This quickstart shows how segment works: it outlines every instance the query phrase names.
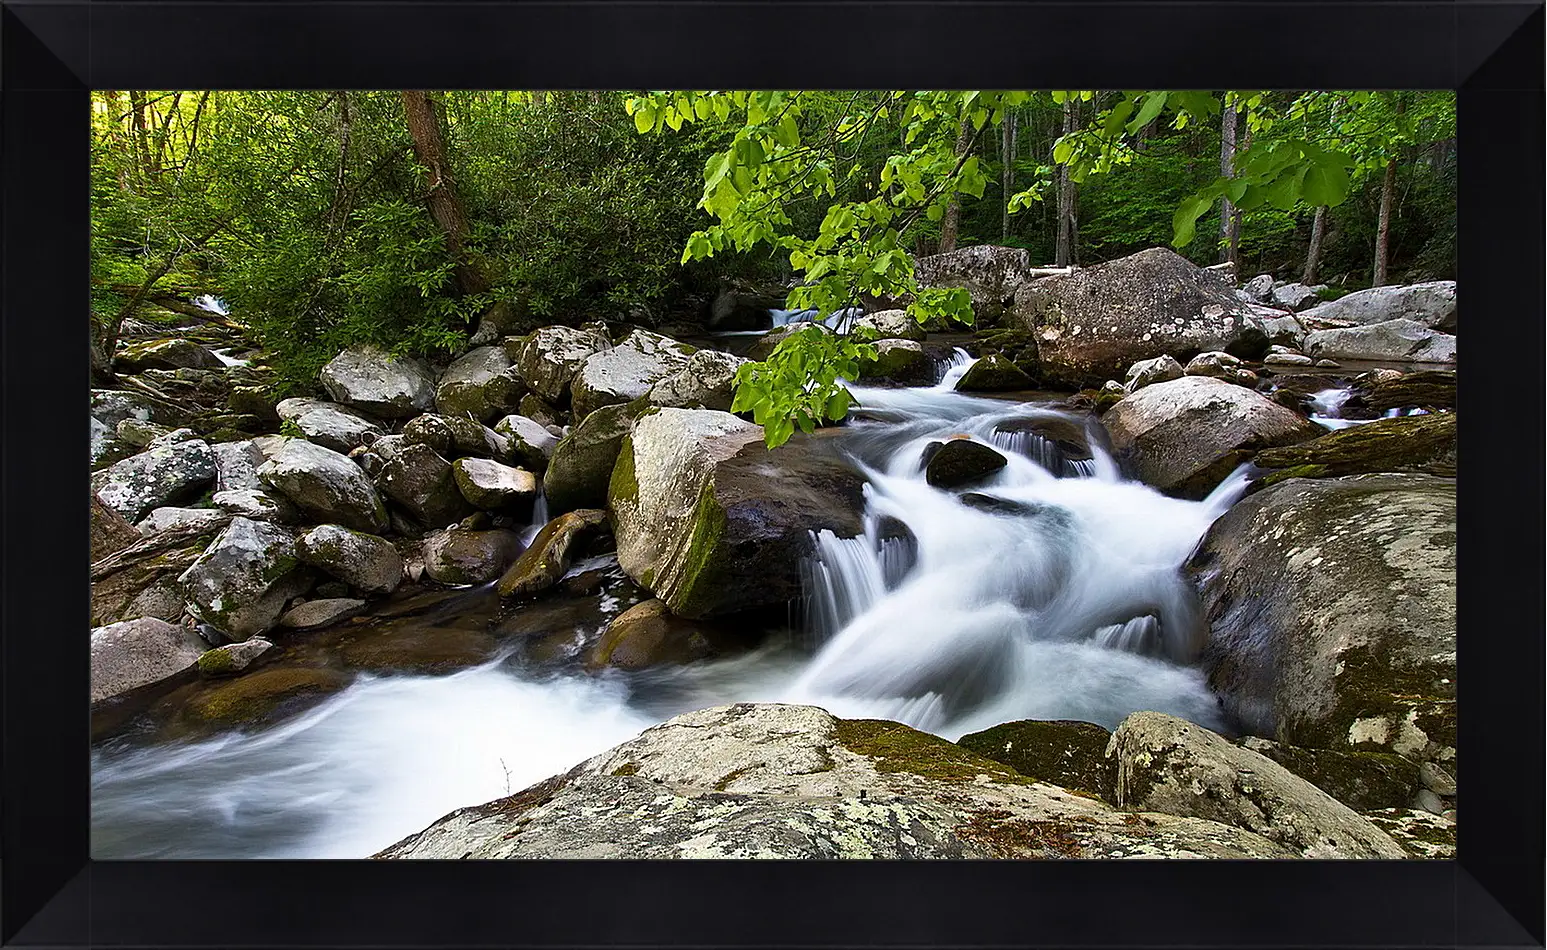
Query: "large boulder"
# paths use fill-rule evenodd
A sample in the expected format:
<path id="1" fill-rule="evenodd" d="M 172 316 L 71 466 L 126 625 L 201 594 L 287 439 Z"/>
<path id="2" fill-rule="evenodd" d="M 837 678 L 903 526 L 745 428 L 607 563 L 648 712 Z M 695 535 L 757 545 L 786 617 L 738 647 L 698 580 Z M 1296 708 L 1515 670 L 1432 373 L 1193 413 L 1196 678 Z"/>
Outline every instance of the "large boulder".
<path id="1" fill-rule="evenodd" d="M 1042 376 L 1071 385 L 1099 385 L 1103 380 L 1120 376 L 1134 362 L 1164 354 L 1184 362 L 1202 351 L 1225 350 L 1252 358 L 1260 353 L 1242 352 L 1242 347 L 1267 349 L 1260 321 L 1284 316 L 1281 311 L 1256 305 L 1242 298 L 1226 279 L 1203 270 L 1167 248 L 1154 248 L 1107 263 L 1029 282 L 1017 291 L 1012 316 L 1035 335 Z"/>
<path id="2" fill-rule="evenodd" d="M 1322 301 L 1316 289 L 1297 282 L 1291 282 L 1274 287 L 1271 292 L 1271 302 L 1291 311 L 1298 312 L 1312 309 Z"/>
<path id="3" fill-rule="evenodd" d="M 441 376 L 435 391 L 435 405 L 439 413 L 450 416 L 465 416 L 484 422 L 516 406 L 527 389 L 503 346 L 485 346 L 471 350 L 454 361 Z"/>
<path id="4" fill-rule="evenodd" d="M 976 245 L 941 254 L 920 257 L 915 264 L 915 274 L 921 287 L 960 287 L 968 290 L 975 319 L 979 325 L 993 325 L 1011 305 L 1017 291 L 1032 279 L 1030 253 L 1022 248 L 1013 248 L 990 245 Z"/>
<path id="5" fill-rule="evenodd" d="M 265 484 L 293 503 L 304 513 L 319 520 L 334 522 L 362 531 L 373 532 L 385 530 L 389 524 L 386 508 L 370 480 L 356 463 L 337 452 L 301 439 L 289 439 L 258 470 L 258 476 Z"/>
<path id="6" fill-rule="evenodd" d="M 425 539 L 423 551 L 426 575 L 436 582 L 451 585 L 467 585 L 484 584 L 499 578 L 523 551 L 519 536 L 509 530 L 464 530 L 454 528 L 434 533 Z"/>
<path id="7" fill-rule="evenodd" d="M 994 476 L 1009 463 L 1006 457 L 991 446 L 965 438 L 954 438 L 941 442 L 929 443 L 923 454 L 926 482 L 935 488 L 952 489 L 974 485 Z"/>
<path id="8" fill-rule="evenodd" d="M 902 309 L 892 309 L 873 312 L 854 320 L 850 332 L 859 333 L 867 331 L 880 339 L 897 339 L 920 342 L 926 338 L 926 332 L 919 322 Z"/>
<path id="9" fill-rule="evenodd" d="M 517 365 L 520 377 L 534 393 L 551 403 L 562 404 L 566 400 L 574 374 L 591 355 L 611 347 L 611 341 L 597 331 L 550 325 L 537 330 L 528 337 L 521 350 Z"/>
<path id="10" fill-rule="evenodd" d="M 867 383 L 881 381 L 903 385 L 922 385 L 934 382 L 934 364 L 918 342 L 902 339 L 882 339 L 874 343 L 876 360 L 861 360 L 859 381 Z M 729 402 L 723 408 L 729 408 Z"/>
<path id="11" fill-rule="evenodd" d="M 1456 282 L 1452 281 L 1434 281 L 1410 285 L 1377 287 L 1352 293 L 1333 301 L 1318 304 L 1305 313 L 1308 318 L 1368 325 L 1399 319 L 1414 321 L 1430 328 L 1455 333 L 1457 328 Z"/>
<path id="12" fill-rule="evenodd" d="M 1193 723 L 1157 712 L 1137 712 L 1127 717 L 1114 732 L 1107 751 L 1117 764 L 1116 802 L 1120 807 L 1216 821 L 1254 832 L 1310 858 L 1405 858 L 1408 853 L 1384 832 L 1348 807 L 1272 760 Z"/>
<path id="13" fill-rule="evenodd" d="M 189 611 L 233 640 L 244 640 L 271 630 L 278 621 L 287 601 L 308 591 L 315 577 L 314 572 L 297 558 L 295 538 L 288 530 L 272 524 L 235 517 L 226 529 L 179 579 L 186 589 Z"/>
<path id="14" fill-rule="evenodd" d="M 1409 373 L 1375 372 L 1356 378 L 1353 390 L 1368 408 L 1382 411 L 1396 408 L 1423 407 L 1429 409 L 1455 408 L 1457 400 L 1457 378 L 1455 370 L 1424 370 Z"/>
<path id="15" fill-rule="evenodd" d="M 540 484 L 532 473 L 524 469 L 510 467 L 488 459 L 462 458 L 453 463 L 453 477 L 462 496 L 473 506 L 486 511 L 497 511 L 519 507 L 533 500 Z"/>
<path id="16" fill-rule="evenodd" d="M 676 616 L 695 618 L 781 604 L 801 596 L 800 564 L 812 551 L 812 532 L 825 529 L 847 538 L 862 532 L 863 478 L 824 438 L 798 435 L 772 452 L 763 445 L 763 429 L 727 413 L 705 410 L 663 409 L 641 416 L 619 452 L 608 491 L 621 566 L 628 575 L 665 602 Z"/>
<path id="17" fill-rule="evenodd" d="M 998 354 L 990 354 L 974 362 L 958 380 L 955 386 L 956 391 L 975 392 L 1019 391 L 1033 388 L 1036 382 L 1012 361 Z"/>
<path id="18" fill-rule="evenodd" d="M 324 524 L 308 530 L 297 539 L 297 557 L 363 593 L 389 594 L 401 584 L 404 574 L 402 558 L 394 545 L 379 536 L 353 531 L 338 524 Z"/>
<path id="19" fill-rule="evenodd" d="M 333 400 L 386 419 L 407 418 L 430 409 L 433 404 L 435 381 L 434 371 L 425 363 L 417 358 L 391 356 L 379 348 L 369 345 L 358 345 L 344 350 L 321 369 L 319 379 Z"/>
<path id="20" fill-rule="evenodd" d="M 1210 527 L 1191 563 L 1211 630 L 1200 662 L 1226 710 L 1251 733 L 1298 746 L 1384 751 L 1449 763 L 1455 756 L 1456 636 L 1456 481 L 1427 475 L 1385 474 L 1329 479 L 1289 479 L 1241 500 Z"/>
<path id="21" fill-rule="evenodd" d="M 1419 763 L 1391 753 L 1305 748 L 1285 745 L 1268 739 L 1248 736 L 1240 740 L 1242 746 L 1267 757 L 1326 792 L 1338 801 L 1359 812 L 1385 808 L 1403 808 L 1412 804 L 1421 784 Z"/>
<path id="22" fill-rule="evenodd" d="M 424 444 L 410 443 L 401 446 L 386 459 L 375 481 L 385 495 L 425 526 L 444 526 L 466 517 L 474 510 L 458 489 L 452 466 L 432 449 Z"/>
<path id="23" fill-rule="evenodd" d="M 548 522 L 499 580 L 497 591 L 501 597 L 524 597 L 544 592 L 558 583 L 570 567 L 577 544 L 591 535 L 606 522 L 606 512 L 595 509 L 582 509 L 562 514 Z"/>
<path id="24" fill-rule="evenodd" d="M 582 420 L 601 406 L 626 403 L 645 395 L 654 383 L 685 368 L 694 349 L 669 338 L 649 331 L 636 329 L 614 347 L 596 353 L 587 358 L 575 374 L 571 387 L 572 409 L 576 420 Z"/>
<path id="25" fill-rule="evenodd" d="M 495 425 L 494 431 L 507 440 L 509 454 L 523 466 L 532 471 L 540 472 L 546 469 L 558 443 L 559 439 L 538 422 L 523 415 L 512 414 L 505 417 Z"/>
<path id="26" fill-rule="evenodd" d="M 95 704 L 180 675 L 193 668 L 209 646 L 189 629 L 148 616 L 92 629 L 90 639 L 91 660 L 90 701 Z"/>
<path id="27" fill-rule="evenodd" d="M 257 470 L 268 459 L 252 440 L 241 440 L 211 445 L 217 471 L 214 491 L 219 492 L 250 490 L 262 490 L 265 486 L 257 474 Z"/>
<path id="28" fill-rule="evenodd" d="M 346 453 L 359 446 L 372 442 L 385 433 L 378 424 L 356 411 L 334 403 L 303 397 L 295 397 L 278 402 L 276 409 L 281 419 L 296 426 L 309 441 L 337 452 Z"/>
<path id="29" fill-rule="evenodd" d="M 119 423 L 130 418 L 167 425 L 180 422 L 178 415 L 170 406 L 141 394 L 124 390 L 92 389 L 90 395 L 90 415 L 110 431 L 115 430 Z"/>
<path id="30" fill-rule="evenodd" d="M 272 522 L 293 524 L 301 522 L 301 515 L 297 508 L 283 496 L 259 489 L 240 489 L 242 490 L 216 491 L 211 498 L 217 508 L 231 515 Z"/>
<path id="31" fill-rule="evenodd" d="M 1378 419 L 1367 423 L 1330 432 L 1306 442 L 1263 450 L 1253 460 L 1258 467 L 1282 470 L 1279 477 L 1326 477 L 1385 472 L 1419 472 L 1454 477 L 1457 469 L 1457 416 L 1453 412 Z"/>
<path id="32" fill-rule="evenodd" d="M 651 405 L 681 408 L 701 408 L 728 411 L 733 401 L 735 376 L 740 366 L 748 361 L 740 357 L 717 350 L 702 349 L 693 353 L 681 368 L 656 382 L 649 390 L 648 400 Z"/>
<path id="33" fill-rule="evenodd" d="M 1456 338 L 1452 335 L 1432 329 L 1417 321 L 1400 318 L 1368 325 L 1310 331 L 1306 336 L 1303 350 L 1313 358 L 1348 359 L 1400 362 L 1454 363 L 1457 359 Z"/>
<path id="34" fill-rule="evenodd" d="M 1171 495 L 1200 498 L 1212 490 L 1231 470 L 1259 449 L 1305 441 L 1325 431 L 1308 419 L 1254 391 L 1211 377 L 1188 376 L 1148 386 L 1121 400 L 1101 417 L 1117 460 L 1141 480 Z"/>
<path id="35" fill-rule="evenodd" d="M 105 505 L 128 521 L 138 522 L 154 509 L 195 497 L 215 479 L 217 469 L 214 455 L 209 445 L 201 440 L 191 440 L 163 446 L 130 457 L 94 474 L 91 480 L 92 489 Z"/>
<path id="36" fill-rule="evenodd" d="M 1216 822 L 1157 814 L 1129 815 L 1091 798 L 1032 780 L 947 741 L 892 722 L 838 719 L 812 706 L 737 704 L 692 712 L 668 721 L 566 772 L 503 799 L 457 810 L 379 853 L 381 858 L 862 858 L 866 859 L 951 858 L 1293 857 L 1295 852 L 1253 833 Z"/>
<path id="37" fill-rule="evenodd" d="M 555 446 L 543 479 L 543 490 L 551 511 L 560 512 L 580 508 L 601 507 L 605 504 L 609 481 L 624 438 L 628 435 L 636 413 L 624 404 L 605 407 L 590 414 Z"/>
<path id="38" fill-rule="evenodd" d="M 146 370 L 209 369 L 222 369 L 224 365 L 212 351 L 201 345 L 188 340 L 176 339 L 151 341 L 124 346 L 114 357 L 113 364 L 116 371 L 131 374 L 140 373 Z"/>
<path id="39" fill-rule="evenodd" d="M 503 458 L 511 452 L 509 439 L 470 416 L 426 414 L 416 417 L 403 425 L 402 434 L 405 442 L 426 444 L 448 460 L 466 456 Z"/>

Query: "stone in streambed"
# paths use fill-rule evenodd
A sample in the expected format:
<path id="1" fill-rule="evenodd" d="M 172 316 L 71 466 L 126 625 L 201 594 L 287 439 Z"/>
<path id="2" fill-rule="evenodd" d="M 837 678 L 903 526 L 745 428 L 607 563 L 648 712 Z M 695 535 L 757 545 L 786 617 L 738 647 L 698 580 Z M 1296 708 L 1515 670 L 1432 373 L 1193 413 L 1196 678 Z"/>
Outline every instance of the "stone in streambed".
<path id="1" fill-rule="evenodd" d="M 244 640 L 267 631 L 276 624 L 287 601 L 309 590 L 315 576 L 311 569 L 297 558 L 295 537 L 288 531 L 275 525 L 235 517 L 227 528 L 179 578 L 185 588 L 190 612 L 233 640 Z"/>
<path id="2" fill-rule="evenodd" d="M 293 629 L 306 630 L 328 626 L 354 616 L 364 609 L 367 601 L 351 598 L 325 599 L 311 600 L 292 608 L 283 615 L 280 622 L 282 626 Z"/>
<path id="3" fill-rule="evenodd" d="M 386 419 L 407 418 L 429 410 L 433 403 L 435 381 L 434 374 L 429 365 L 416 358 L 391 356 L 379 348 L 368 344 L 348 347 L 319 371 L 320 382 L 335 401 Z"/>
<path id="4" fill-rule="evenodd" d="M 948 489 L 977 484 L 994 475 L 1008 464 L 1006 458 L 993 448 L 966 438 L 954 438 L 941 443 L 932 443 L 926 448 L 924 463 L 926 482 L 934 487 Z"/>
<path id="5" fill-rule="evenodd" d="M 552 520 L 539 532 L 530 545 L 500 579 L 497 589 L 502 598 L 529 596 L 549 589 L 561 579 L 572 561 L 576 545 L 606 523 L 606 512 L 592 509 L 581 509 L 568 512 Z"/>
<path id="6" fill-rule="evenodd" d="M 350 530 L 340 525 L 330 524 L 309 529 L 297 539 L 297 556 L 303 561 L 321 570 L 354 588 L 367 593 L 388 594 L 397 589 L 403 579 L 404 571 L 402 558 L 394 545 L 379 536 Z"/>
<path id="7" fill-rule="evenodd" d="M 177 676 L 193 668 L 207 646 L 192 630 L 158 619 L 145 617 L 92 629 L 90 638 L 91 664 L 90 701 L 98 703 Z"/>
<path id="8" fill-rule="evenodd" d="M 451 585 L 473 585 L 487 583 L 501 576 L 520 555 L 523 549 L 519 536 L 513 531 L 501 529 L 487 530 L 465 530 L 458 528 L 434 533 L 425 539 L 423 551 L 426 575 L 436 582 Z"/>

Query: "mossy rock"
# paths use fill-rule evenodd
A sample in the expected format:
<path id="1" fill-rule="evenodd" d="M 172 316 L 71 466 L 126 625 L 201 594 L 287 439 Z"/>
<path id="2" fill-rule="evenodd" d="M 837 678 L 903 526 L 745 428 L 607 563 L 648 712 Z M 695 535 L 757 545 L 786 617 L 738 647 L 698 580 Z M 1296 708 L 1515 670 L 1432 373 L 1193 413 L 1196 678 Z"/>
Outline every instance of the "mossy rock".
<path id="1" fill-rule="evenodd" d="M 1033 388 L 1036 384 L 1032 377 L 1008 358 L 998 355 L 987 355 L 972 365 L 956 384 L 956 390 L 967 392 L 996 392 L 1025 390 Z"/>
<path id="2" fill-rule="evenodd" d="M 1410 759 L 1391 753 L 1302 748 L 1249 737 L 1241 744 L 1271 759 L 1356 811 L 1390 808 L 1406 808 L 1411 804 L 1420 786 L 1419 765 Z"/>
<path id="3" fill-rule="evenodd" d="M 495 638 L 483 632 L 404 624 L 388 629 L 362 629 L 360 636 L 343 644 L 337 656 L 349 667 L 372 672 L 387 673 L 401 672 L 430 674 L 451 672 L 480 664 L 492 658 L 497 648 Z"/>
<path id="4" fill-rule="evenodd" d="M 1402 374 L 1394 378 L 1376 374 L 1367 380 L 1362 377 L 1355 389 L 1356 393 L 1369 408 L 1380 411 L 1396 408 L 1421 407 L 1430 409 L 1455 408 L 1457 397 L 1457 376 L 1454 370 L 1429 370 Z"/>
<path id="5" fill-rule="evenodd" d="M 1115 801 L 1115 764 L 1104 755 L 1112 733 L 1101 726 L 1086 722 L 1066 720 L 1024 720 L 1002 724 L 961 738 L 958 744 L 982 756 L 1009 766 L 1021 775 L 1078 792 L 1090 794 L 1107 801 Z"/>
<path id="6" fill-rule="evenodd" d="M 1436 413 L 1379 420 L 1331 432 L 1305 442 L 1261 450 L 1255 457 L 1255 464 L 1262 468 L 1293 469 L 1297 477 L 1329 477 L 1384 472 L 1418 472 L 1454 478 L 1457 468 L 1457 418 L 1455 413 Z"/>
<path id="7" fill-rule="evenodd" d="M 216 726 L 248 726 L 258 724 L 284 711 L 293 711 L 308 699 L 315 700 L 344 688 L 351 681 L 347 675 L 331 670 L 301 667 L 271 667 L 198 692 L 190 697 L 183 707 L 182 717 L 191 723 Z"/>
<path id="8" fill-rule="evenodd" d="M 944 781 L 970 782 L 985 774 L 995 781 L 1026 785 L 1030 780 L 1005 766 L 958 744 L 893 721 L 864 719 L 840 720 L 835 723 L 834 739 L 847 750 L 871 759 L 879 772 L 901 772 Z"/>

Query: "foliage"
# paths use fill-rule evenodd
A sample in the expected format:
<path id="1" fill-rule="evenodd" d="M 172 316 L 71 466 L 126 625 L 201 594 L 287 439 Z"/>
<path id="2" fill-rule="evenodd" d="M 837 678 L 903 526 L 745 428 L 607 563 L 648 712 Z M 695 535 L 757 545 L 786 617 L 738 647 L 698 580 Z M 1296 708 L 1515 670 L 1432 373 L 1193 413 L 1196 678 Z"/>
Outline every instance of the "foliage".
<path id="1" fill-rule="evenodd" d="M 814 323 L 785 337 L 765 361 L 744 363 L 738 370 L 732 412 L 751 412 L 758 423 L 764 427 L 766 444 L 773 448 L 787 441 L 797 427 L 808 434 L 824 419 L 843 419 L 851 403 L 851 395 L 840 381 L 857 379 L 861 361 L 876 359 L 876 347 L 851 335 L 833 332 Z"/>

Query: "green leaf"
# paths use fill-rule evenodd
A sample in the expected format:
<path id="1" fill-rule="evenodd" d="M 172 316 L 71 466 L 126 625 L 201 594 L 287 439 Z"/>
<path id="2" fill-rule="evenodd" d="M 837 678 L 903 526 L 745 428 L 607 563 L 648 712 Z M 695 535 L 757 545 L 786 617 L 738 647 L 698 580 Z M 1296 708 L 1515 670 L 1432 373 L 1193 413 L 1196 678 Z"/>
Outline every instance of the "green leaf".
<path id="1" fill-rule="evenodd" d="M 1191 243 L 1195 235 L 1196 221 L 1215 203 L 1212 196 L 1196 196 L 1184 200 L 1173 215 L 1173 226 L 1174 232 L 1172 245 L 1179 248 L 1184 247 Z"/>
<path id="2" fill-rule="evenodd" d="M 800 139 L 797 125 L 794 116 L 786 111 L 775 132 L 775 139 L 778 144 L 788 147 L 793 147 L 799 144 Z"/>
<path id="3" fill-rule="evenodd" d="M 641 135 L 650 132 L 655 125 L 656 113 L 653 107 L 646 106 L 635 112 L 634 117 L 636 128 Z"/>
<path id="4" fill-rule="evenodd" d="M 1136 134 L 1156 118 L 1163 109 L 1168 98 L 1168 93 L 1164 91 L 1146 93 L 1143 103 L 1134 119 L 1127 125 L 1127 131 L 1131 134 Z"/>

